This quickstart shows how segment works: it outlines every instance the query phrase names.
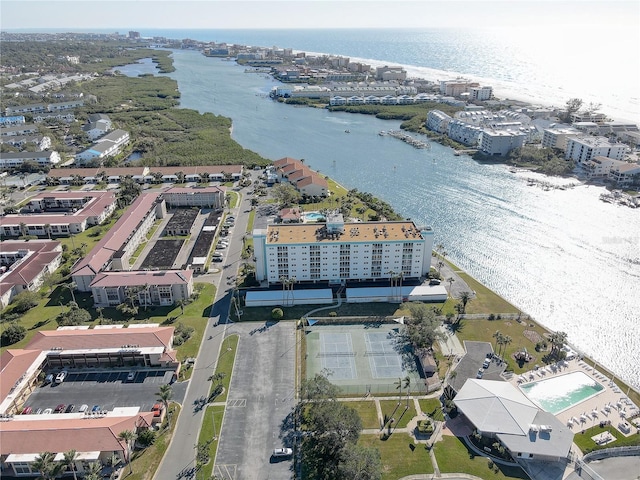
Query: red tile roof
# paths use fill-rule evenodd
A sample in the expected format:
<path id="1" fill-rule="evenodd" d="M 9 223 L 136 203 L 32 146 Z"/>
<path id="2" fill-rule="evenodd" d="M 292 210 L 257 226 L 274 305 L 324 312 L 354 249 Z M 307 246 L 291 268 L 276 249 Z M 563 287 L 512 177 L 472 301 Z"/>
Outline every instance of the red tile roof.
<path id="1" fill-rule="evenodd" d="M 38 331 L 31 340 L 26 348 L 30 350 L 50 350 L 56 348 L 67 350 L 102 349 L 109 348 L 119 348 L 125 345 L 136 345 L 142 348 L 147 347 L 165 347 L 167 351 L 171 349 L 171 340 L 174 331 L 174 327 L 149 327 L 143 328 L 94 329 L 80 330 L 56 330 Z"/>
<path id="2" fill-rule="evenodd" d="M 0 455 L 17 454 L 34 454 L 46 451 L 58 453 L 74 450 L 81 452 L 99 451 L 103 452 L 122 451 L 123 445 L 118 439 L 119 434 L 125 430 L 135 431 L 137 427 L 150 425 L 153 419 L 153 412 L 144 412 L 130 416 L 106 416 L 98 418 L 50 419 L 18 419 L 0 424 Z"/>
<path id="3" fill-rule="evenodd" d="M 0 402 L 7 397 L 16 383 L 33 363 L 41 352 L 37 350 L 15 349 L 7 349 L 0 357 Z"/>
<path id="4" fill-rule="evenodd" d="M 115 252 L 121 249 L 132 233 L 137 230 L 139 224 L 149 211 L 154 205 L 160 193 L 147 193 L 140 195 L 116 223 L 94 247 L 89 253 L 74 266 L 72 275 L 95 275 L 107 264 Z"/>

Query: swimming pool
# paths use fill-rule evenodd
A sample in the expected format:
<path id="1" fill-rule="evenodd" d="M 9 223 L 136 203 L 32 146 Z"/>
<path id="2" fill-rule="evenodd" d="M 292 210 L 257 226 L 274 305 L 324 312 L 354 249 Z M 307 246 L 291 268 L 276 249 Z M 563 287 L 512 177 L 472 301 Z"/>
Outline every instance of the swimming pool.
<path id="1" fill-rule="evenodd" d="M 523 393 L 532 401 L 546 411 L 555 415 L 567 409 L 584 401 L 602 391 L 605 387 L 581 371 L 576 371 L 570 373 L 534 382 L 520 386 Z"/>
<path id="2" fill-rule="evenodd" d="M 325 216 L 317 212 L 310 212 L 304 214 L 305 218 L 306 221 L 311 222 L 316 222 L 320 220 L 325 220 Z"/>

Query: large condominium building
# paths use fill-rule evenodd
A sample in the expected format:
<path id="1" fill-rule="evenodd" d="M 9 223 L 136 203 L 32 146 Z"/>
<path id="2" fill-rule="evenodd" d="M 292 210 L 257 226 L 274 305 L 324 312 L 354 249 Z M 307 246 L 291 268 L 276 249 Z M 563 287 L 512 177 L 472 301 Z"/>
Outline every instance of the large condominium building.
<path id="1" fill-rule="evenodd" d="M 581 132 L 575 128 L 567 126 L 557 126 L 552 128 L 544 129 L 542 142 L 542 146 L 548 148 L 557 148 L 564 151 L 566 148 L 568 138 L 572 136 L 577 136 L 581 134 Z"/>
<path id="2" fill-rule="evenodd" d="M 617 186 L 625 186 L 640 183 L 640 164 L 619 164 L 613 166 L 610 170 L 609 175 L 609 179 L 615 182 Z"/>
<path id="3" fill-rule="evenodd" d="M 492 156 L 505 156 L 512 150 L 523 146 L 527 138 L 527 134 L 519 130 L 494 130 L 484 129 L 481 134 L 480 148 L 484 154 Z"/>
<path id="4" fill-rule="evenodd" d="M 602 156 L 618 160 L 622 160 L 629 149 L 627 145 L 620 143 L 613 143 L 606 137 L 579 136 L 568 138 L 565 154 L 565 159 L 570 160 L 574 160 L 579 166 L 597 156 Z"/>
<path id="5" fill-rule="evenodd" d="M 478 86 L 476 87 L 470 87 L 469 90 L 471 100 L 483 101 L 490 100 L 492 96 L 492 86 Z"/>
<path id="6" fill-rule="evenodd" d="M 266 281 L 270 284 L 288 281 L 295 277 L 296 282 L 318 282 L 341 283 L 348 281 L 360 281 L 389 279 L 399 275 L 409 279 L 417 279 L 429 272 L 434 233 L 430 227 L 417 227 L 412 221 L 344 223 L 342 215 L 332 214 L 327 216 L 327 223 L 271 225 L 266 229 L 253 231 L 256 263 L 256 278 L 260 281 Z"/>
<path id="7" fill-rule="evenodd" d="M 107 134 L 98 139 L 95 144 L 86 150 L 77 154 L 75 158 L 77 163 L 83 163 L 93 159 L 103 159 L 118 154 L 127 143 L 129 142 L 130 136 L 128 132 L 118 129 Z"/>

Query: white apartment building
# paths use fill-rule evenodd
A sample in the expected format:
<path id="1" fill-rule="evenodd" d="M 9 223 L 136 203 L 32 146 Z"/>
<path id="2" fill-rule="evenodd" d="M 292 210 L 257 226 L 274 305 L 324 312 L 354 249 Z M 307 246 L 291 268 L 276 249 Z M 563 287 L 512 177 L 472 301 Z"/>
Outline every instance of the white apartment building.
<path id="1" fill-rule="evenodd" d="M 42 151 L 38 152 L 4 152 L 0 154 L 0 168 L 15 168 L 27 161 L 32 161 L 37 163 L 38 165 L 50 167 L 57 164 L 61 161 L 61 157 L 57 151 Z"/>
<path id="2" fill-rule="evenodd" d="M 439 110 L 430 110 L 428 114 L 427 119 L 426 125 L 427 129 L 443 134 L 446 134 L 448 131 L 449 124 L 453 119 L 447 114 Z"/>
<path id="3" fill-rule="evenodd" d="M 567 139 L 572 136 L 582 135 L 580 131 L 572 127 L 566 126 L 557 126 L 543 130 L 542 146 L 548 148 L 556 148 L 565 151 L 567 143 Z"/>
<path id="4" fill-rule="evenodd" d="M 89 161 L 95 158 L 100 159 L 106 158 L 118 154 L 129 141 L 130 136 L 128 132 L 119 129 L 113 131 L 102 137 L 88 149 L 76 155 L 76 162 L 84 162 Z"/>
<path id="5" fill-rule="evenodd" d="M 476 87 L 470 87 L 469 89 L 470 99 L 473 100 L 484 101 L 492 99 L 492 86 L 478 86 Z"/>
<path id="6" fill-rule="evenodd" d="M 587 175 L 589 179 L 600 178 L 607 178 L 612 168 L 618 166 L 629 164 L 626 162 L 602 156 L 595 156 L 593 159 L 583 163 L 582 166 L 583 170 Z"/>
<path id="7" fill-rule="evenodd" d="M 448 135 L 451 139 L 467 146 L 477 146 L 482 132 L 482 129 L 478 126 L 466 123 L 459 120 L 452 120 L 449 124 Z"/>
<path id="8" fill-rule="evenodd" d="M 518 130 L 490 130 L 486 129 L 482 131 L 480 138 L 480 148 L 484 154 L 492 156 L 505 156 L 512 150 L 523 146 L 527 138 L 527 134 Z"/>
<path id="9" fill-rule="evenodd" d="M 565 159 L 569 160 L 573 160 L 580 166 L 584 163 L 592 159 L 597 156 L 602 156 L 618 160 L 622 160 L 630 148 L 625 144 L 619 143 L 612 143 L 607 137 L 580 136 L 567 138 L 567 145 L 565 153 Z"/>
<path id="10" fill-rule="evenodd" d="M 640 183 L 640 165 L 638 164 L 625 163 L 623 164 L 614 165 L 609 172 L 609 179 L 615 182 L 617 186 L 625 186 L 630 185 L 633 183 Z"/>
<path id="11" fill-rule="evenodd" d="M 429 227 L 417 227 L 412 221 L 343 223 L 342 214 L 327 215 L 327 223 L 270 225 L 265 229 L 258 229 L 253 232 L 256 263 L 256 278 L 260 281 L 266 281 L 270 284 L 281 283 L 295 278 L 295 282 L 316 282 L 341 283 L 352 281 L 386 280 L 400 275 L 408 279 L 418 279 L 429 272 L 433 242 L 433 230 Z"/>

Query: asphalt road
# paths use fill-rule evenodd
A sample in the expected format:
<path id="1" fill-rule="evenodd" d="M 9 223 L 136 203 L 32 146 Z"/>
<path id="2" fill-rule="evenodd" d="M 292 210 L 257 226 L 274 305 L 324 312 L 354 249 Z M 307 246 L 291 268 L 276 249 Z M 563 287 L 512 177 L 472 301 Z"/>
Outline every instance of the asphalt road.
<path id="1" fill-rule="evenodd" d="M 224 265 L 220 270 L 198 277 L 197 281 L 211 282 L 217 287 L 209 319 L 190 381 L 187 387 L 182 408 L 172 440 L 154 478 L 158 480 L 175 480 L 181 477 L 182 472 L 195 466 L 196 446 L 205 410 L 198 407 L 199 399 L 208 396 L 210 384 L 207 379 L 215 370 L 219 352 L 223 341 L 231 324 L 227 323 L 233 287 L 227 284 L 226 277 L 237 273 L 237 269 L 241 262 L 242 238 L 248 223 L 248 211 L 250 207 L 250 201 L 245 188 L 241 191 L 242 198 L 240 204 L 231 211 L 236 218 L 235 226 L 229 235 L 230 245 L 224 250 L 226 257 L 224 262 L 214 266 Z M 235 393 L 232 386 L 229 393 L 230 398 L 234 398 Z M 220 442 L 224 441 L 224 424 Z"/>
<path id="2" fill-rule="evenodd" d="M 239 333 L 240 338 L 222 430 L 214 472 L 222 480 L 251 480 L 284 479 L 292 477 L 292 459 L 285 459 L 276 462 L 270 456 L 274 448 L 287 447 L 292 448 L 291 431 L 288 427 L 287 419 L 295 404 L 295 359 L 296 349 L 295 322 L 266 322 L 261 324 L 253 323 L 236 324 L 229 328 L 229 333 Z"/>

